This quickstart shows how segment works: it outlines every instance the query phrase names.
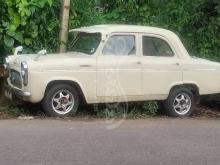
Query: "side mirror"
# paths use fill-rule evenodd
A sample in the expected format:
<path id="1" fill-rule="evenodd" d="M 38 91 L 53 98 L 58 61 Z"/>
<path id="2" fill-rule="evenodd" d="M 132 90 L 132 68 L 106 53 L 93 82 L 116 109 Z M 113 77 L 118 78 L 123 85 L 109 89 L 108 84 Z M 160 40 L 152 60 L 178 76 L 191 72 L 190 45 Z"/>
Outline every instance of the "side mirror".
<path id="1" fill-rule="evenodd" d="M 43 50 L 39 51 L 37 56 L 36 56 L 34 60 L 36 61 L 40 59 L 39 58 L 42 56 L 45 56 L 47 54 L 47 50 Z"/>
<path id="2" fill-rule="evenodd" d="M 38 52 L 38 55 L 46 55 L 47 54 L 47 50 L 42 50 Z"/>
<path id="3" fill-rule="evenodd" d="M 17 56 L 19 52 L 22 52 L 23 51 L 23 47 L 21 46 L 17 47 L 15 49 L 14 55 Z"/>

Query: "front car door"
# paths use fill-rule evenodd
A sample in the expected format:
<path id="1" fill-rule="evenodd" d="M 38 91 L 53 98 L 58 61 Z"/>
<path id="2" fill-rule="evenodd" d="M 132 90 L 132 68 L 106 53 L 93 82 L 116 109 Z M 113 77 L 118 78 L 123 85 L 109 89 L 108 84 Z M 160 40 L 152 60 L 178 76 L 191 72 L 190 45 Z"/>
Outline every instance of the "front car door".
<path id="1" fill-rule="evenodd" d="M 139 51 L 137 45 L 138 34 L 134 33 L 125 33 L 119 34 L 115 33 L 108 36 L 105 42 L 104 42 L 102 50 L 100 54 L 97 58 L 97 96 L 103 100 L 100 102 L 118 102 L 129 101 L 130 97 L 138 96 L 142 95 L 142 72 L 141 59 Z M 108 98 L 110 100 L 104 100 Z"/>
<path id="2" fill-rule="evenodd" d="M 155 100 L 166 99 L 166 98 L 168 94 L 173 85 L 182 84 L 182 72 L 180 66 L 181 64 L 179 59 L 175 50 L 169 41 L 164 37 L 159 35 L 147 34 L 141 34 L 140 37 L 142 41 L 141 47 L 142 46 L 141 52 L 142 54 L 143 76 L 143 94 L 151 99 Z"/>

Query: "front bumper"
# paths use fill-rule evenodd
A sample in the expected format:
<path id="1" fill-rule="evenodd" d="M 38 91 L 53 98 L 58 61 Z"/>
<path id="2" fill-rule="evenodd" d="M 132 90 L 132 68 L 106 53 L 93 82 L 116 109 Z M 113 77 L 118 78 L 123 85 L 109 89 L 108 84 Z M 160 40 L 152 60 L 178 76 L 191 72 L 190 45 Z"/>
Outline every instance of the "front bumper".
<path id="1" fill-rule="evenodd" d="M 13 87 L 9 85 L 6 83 L 5 82 L 4 89 L 4 93 L 6 97 L 7 98 L 11 100 L 18 98 L 19 99 L 24 101 L 28 101 L 31 96 L 31 93 L 30 92 L 26 92 L 19 89 L 15 87 Z"/>

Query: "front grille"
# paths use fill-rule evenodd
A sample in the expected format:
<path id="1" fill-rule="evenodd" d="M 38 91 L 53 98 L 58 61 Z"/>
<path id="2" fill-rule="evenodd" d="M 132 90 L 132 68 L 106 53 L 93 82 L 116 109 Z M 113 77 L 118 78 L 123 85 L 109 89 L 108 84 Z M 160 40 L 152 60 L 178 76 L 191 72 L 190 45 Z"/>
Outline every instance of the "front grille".
<path id="1" fill-rule="evenodd" d="M 22 80 L 21 76 L 19 72 L 14 70 L 10 70 L 10 80 L 12 85 L 16 87 L 21 89 L 22 87 Z"/>

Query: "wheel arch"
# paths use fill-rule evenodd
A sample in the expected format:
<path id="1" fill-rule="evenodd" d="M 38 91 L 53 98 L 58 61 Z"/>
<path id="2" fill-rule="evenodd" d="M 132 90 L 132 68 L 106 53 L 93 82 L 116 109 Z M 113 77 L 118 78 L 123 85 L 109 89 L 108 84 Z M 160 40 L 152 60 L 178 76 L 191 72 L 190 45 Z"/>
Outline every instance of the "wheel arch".
<path id="1" fill-rule="evenodd" d="M 176 85 L 171 88 L 169 94 L 174 90 L 178 88 L 186 88 L 190 90 L 193 94 L 195 99 L 195 102 L 198 103 L 200 102 L 200 94 L 199 87 L 195 84 L 189 83 L 185 83 L 187 84 Z"/>
<path id="2" fill-rule="evenodd" d="M 54 80 L 50 81 L 47 85 L 45 91 L 45 92 L 44 96 L 50 88 L 56 85 L 60 84 L 64 84 L 69 85 L 75 89 L 76 89 L 78 93 L 80 98 L 80 102 L 84 104 L 84 103 L 88 103 L 87 102 L 85 95 L 85 91 L 84 93 L 83 90 L 81 86 L 80 86 L 78 82 L 70 80 Z"/>

